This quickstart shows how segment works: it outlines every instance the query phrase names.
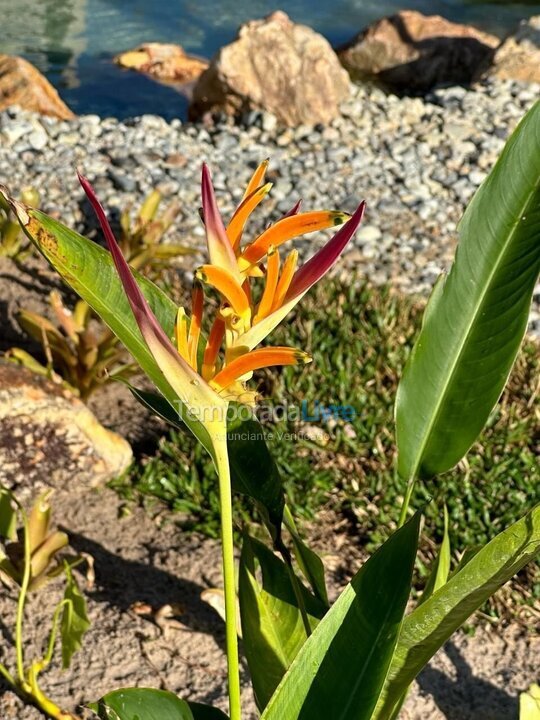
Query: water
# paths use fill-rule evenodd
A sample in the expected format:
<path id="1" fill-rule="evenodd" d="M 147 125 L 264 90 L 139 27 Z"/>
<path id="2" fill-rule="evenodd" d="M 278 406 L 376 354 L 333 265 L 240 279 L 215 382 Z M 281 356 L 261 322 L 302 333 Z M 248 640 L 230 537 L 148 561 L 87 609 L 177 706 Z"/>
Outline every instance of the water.
<path id="1" fill-rule="evenodd" d="M 173 42 L 196 54 L 209 57 L 221 46 L 234 38 L 239 25 L 249 19 L 262 17 L 276 9 L 275 0 L 156 0 L 143 2 L 139 0 L 0 0 L 0 52 L 22 55 L 35 64 L 50 80 L 70 107 L 78 114 L 90 113 L 121 118 L 153 112 L 169 119 L 185 115 L 186 99 L 172 89 L 153 82 L 137 73 L 121 70 L 111 63 L 112 55 L 146 41 Z M 279 6 L 295 20 L 313 27 L 334 44 L 343 43 L 375 19 L 403 8 L 416 9 L 428 14 L 437 13 L 456 21 L 468 23 L 502 36 L 514 30 L 520 19 L 540 13 L 540 2 L 524 4 L 490 4 L 465 0 L 409 0 L 405 3 L 388 0 L 282 0 Z"/>

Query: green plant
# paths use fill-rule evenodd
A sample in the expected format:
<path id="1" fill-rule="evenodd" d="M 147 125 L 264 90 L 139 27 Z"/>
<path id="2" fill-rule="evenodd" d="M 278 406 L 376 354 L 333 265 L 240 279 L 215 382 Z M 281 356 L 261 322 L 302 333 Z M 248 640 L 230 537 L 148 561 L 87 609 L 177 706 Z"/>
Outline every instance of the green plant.
<path id="1" fill-rule="evenodd" d="M 11 210 L 8 204 L 0 193 L 0 256 L 4 256 L 12 258 L 16 260 L 23 260 L 26 256 L 31 246 L 24 234 L 17 219 L 13 217 Z M 23 203 L 33 207 L 38 207 L 39 203 L 39 195 L 33 187 L 24 188 L 21 194 L 21 199 Z"/>
<path id="2" fill-rule="evenodd" d="M 275 372 L 264 371 L 255 378 L 265 403 L 275 408 L 287 402 L 296 407 L 304 401 L 311 412 L 318 400 L 327 406 L 352 404 L 356 414 L 347 424 L 333 423 L 322 424 L 285 417 L 264 425 L 284 484 L 289 507 L 303 525 L 311 523 L 321 509 L 331 511 L 351 533 L 351 541 L 373 552 L 396 526 L 395 509 L 403 498 L 406 482 L 395 476 L 391 460 L 396 454 L 395 438 L 391 431 L 394 400 L 399 376 L 419 329 L 423 305 L 389 290 L 366 287 L 361 278 L 353 276 L 343 281 L 333 278 L 314 288 L 284 324 L 275 329 L 274 338 L 279 345 L 304 346 L 314 360 L 302 373 L 294 367 Z M 534 338 L 526 338 L 505 390 L 467 460 L 436 480 L 416 485 L 412 500 L 416 508 L 435 498 L 425 509 L 426 529 L 421 541 L 416 588 L 421 589 L 429 573 L 429 566 L 444 531 L 441 501 L 448 505 L 452 547 L 461 549 L 483 544 L 518 517 L 527 499 L 535 496 L 539 480 L 537 454 L 540 401 L 537 382 L 540 371 L 540 346 Z M 133 468 L 132 474 L 112 483 L 114 488 L 126 498 L 158 499 L 180 514 L 183 527 L 219 537 L 219 501 L 212 463 L 200 445 L 184 432 L 174 429 L 160 440 L 157 449 Z M 522 611 L 518 602 L 532 602 L 540 597 L 540 575 L 534 562 L 512 582 L 507 592 L 491 600 L 486 612 L 505 616 Z M 235 496 L 236 524 L 256 518 L 248 500 Z M 310 436 L 310 429 L 324 427 L 324 443 Z M 351 392 L 351 376 L 356 387 Z"/>
<path id="3" fill-rule="evenodd" d="M 158 212 L 162 197 L 158 190 L 154 190 L 145 198 L 133 220 L 131 207 L 127 207 L 121 214 L 120 222 L 122 233 L 119 243 L 124 255 L 132 267 L 138 270 L 144 270 L 149 277 L 157 277 L 163 268 L 167 267 L 171 260 L 177 257 L 191 254 L 195 252 L 192 248 L 179 244 L 163 243 L 163 237 L 174 221 L 180 210 L 179 204 L 175 202 L 170 204 L 158 217 Z"/>
<path id="4" fill-rule="evenodd" d="M 132 389 L 137 398 L 176 427 L 188 427 L 213 458 L 219 479 L 230 712 L 231 720 L 240 719 L 232 522 L 232 489 L 254 499 L 270 538 L 269 546 L 245 528 L 240 562 L 238 591 L 244 647 L 262 720 L 311 720 L 316 717 L 356 720 L 389 720 L 397 717 L 411 682 L 445 641 L 496 591 L 540 551 L 540 505 L 535 506 L 468 557 L 451 574 L 448 559 L 450 548 L 446 522 L 441 550 L 420 603 L 407 613 L 423 508 L 409 512 L 415 487 L 451 469 L 463 458 L 480 433 L 504 387 L 524 334 L 532 295 L 540 267 L 540 106 L 538 102 L 518 126 L 491 174 L 474 197 L 461 224 L 459 248 L 451 272 L 437 284 L 423 316 L 423 324 L 400 381 L 396 402 L 398 471 L 407 486 L 396 531 L 367 560 L 331 607 L 328 602 L 322 560 L 302 541 L 284 495 L 279 471 L 266 445 L 264 430 L 249 409 L 255 398 L 246 384 L 254 370 L 274 364 L 293 365 L 307 361 L 306 352 L 280 347 L 254 349 L 337 259 L 362 220 L 363 203 L 327 245 L 297 271 L 294 252 L 281 267 L 277 246 L 301 232 L 346 221 L 339 213 L 298 213 L 298 206 L 245 247 L 240 242 L 246 219 L 270 188 L 264 182 L 265 163 L 256 171 L 243 200 L 226 229 L 221 220 L 206 167 L 203 171 L 203 212 L 211 261 L 195 275 L 221 299 L 207 341 L 202 335 L 202 290 L 195 285 L 191 319 L 157 288 L 130 271 L 113 236 L 103 210 L 86 180 L 80 179 L 102 225 L 112 256 L 39 212 L 12 203 L 25 230 L 60 273 L 104 317 L 156 385 L 159 395 Z M 115 691 L 92 706 L 102 719 L 132 720 L 135 703 L 139 720 L 157 717 L 194 720 L 223 716 L 214 708 L 192 705 L 166 693 L 136 689 Z M 255 302 L 250 285 L 263 277 L 263 289 Z"/>
<path id="5" fill-rule="evenodd" d="M 51 529 L 51 519 L 50 490 L 39 496 L 28 514 L 10 491 L 0 486 L 0 581 L 17 589 L 18 598 L 14 640 L 16 660 L 16 672 L 11 673 L 4 664 L 0 663 L 0 673 L 18 694 L 55 720 L 78 720 L 75 716 L 63 710 L 40 689 L 38 677 L 47 667 L 53 658 L 58 632 L 60 631 L 62 662 L 64 669 L 69 667 L 72 656 L 80 646 L 81 640 L 89 625 L 84 598 L 77 585 L 71 570 L 83 560 L 79 557 L 64 556 L 59 553 L 68 546 L 68 536 L 63 532 Z M 28 593 L 39 592 L 46 583 L 63 574 L 65 575 L 65 586 L 63 598 L 54 611 L 49 638 L 43 655 L 29 663 L 25 662 L 24 625 L 32 620 L 25 611 Z M 18 515 L 22 524 L 17 528 Z"/>
<path id="6" fill-rule="evenodd" d="M 19 348 L 11 348 L 6 354 L 8 358 L 42 375 L 61 381 L 75 394 L 85 400 L 105 382 L 112 378 L 126 379 L 135 371 L 136 366 L 125 361 L 125 354 L 114 334 L 100 322 L 93 318 L 91 308 L 86 302 L 79 300 L 72 311 L 64 304 L 59 291 L 52 291 L 50 295 L 50 306 L 58 324 L 38 314 L 27 310 L 21 310 L 18 320 L 21 326 L 31 337 L 41 343 L 48 365 L 42 365 L 29 353 Z"/>

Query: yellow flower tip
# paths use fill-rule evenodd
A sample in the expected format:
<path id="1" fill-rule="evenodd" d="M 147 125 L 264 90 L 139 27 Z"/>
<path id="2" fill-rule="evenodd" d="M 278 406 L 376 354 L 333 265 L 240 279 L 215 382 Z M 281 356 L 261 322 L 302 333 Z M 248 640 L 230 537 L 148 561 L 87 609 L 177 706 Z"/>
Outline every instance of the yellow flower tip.
<path id="1" fill-rule="evenodd" d="M 296 360 L 297 360 L 297 364 L 308 364 L 312 362 L 314 358 L 307 353 L 303 351 L 297 351 Z"/>
<path id="2" fill-rule="evenodd" d="M 244 197 L 234 213 L 226 230 L 227 235 L 236 254 L 239 248 L 246 223 L 250 216 L 268 193 L 272 187 L 272 183 L 266 183 Z"/>
<path id="3" fill-rule="evenodd" d="M 247 186 L 244 194 L 242 200 L 244 200 L 259 187 L 264 183 L 265 176 L 269 163 L 270 159 L 268 158 L 261 162 L 255 170 L 250 179 Z"/>
<path id="4" fill-rule="evenodd" d="M 352 216 L 348 213 L 340 211 L 335 211 L 331 213 L 334 225 L 335 226 L 343 224 L 348 221 Z"/>

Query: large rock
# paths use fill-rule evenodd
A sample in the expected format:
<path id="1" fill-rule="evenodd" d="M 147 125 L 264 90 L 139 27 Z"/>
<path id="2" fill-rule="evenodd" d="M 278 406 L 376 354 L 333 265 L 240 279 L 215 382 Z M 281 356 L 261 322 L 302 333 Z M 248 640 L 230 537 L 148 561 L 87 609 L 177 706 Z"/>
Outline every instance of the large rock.
<path id="1" fill-rule="evenodd" d="M 540 83 L 540 15 L 522 21 L 516 34 L 506 39 L 497 50 L 494 60 L 493 74 L 503 79 L 513 79 L 528 82 Z"/>
<path id="2" fill-rule="evenodd" d="M 181 46 L 172 44 L 154 43 L 146 43 L 136 48 L 118 55 L 113 60 L 120 66 L 145 73 L 159 80 L 167 82 L 189 83 L 196 80 L 208 66 L 208 61 L 199 58 L 187 55 Z"/>
<path id="3" fill-rule="evenodd" d="M 350 88 L 349 79 L 328 42 L 320 35 L 308 27 L 293 23 L 285 13 L 278 11 L 264 19 L 248 22 L 240 28 L 237 39 L 221 49 L 211 62 L 209 69 L 201 76 L 194 89 L 190 112 L 191 118 L 197 118 L 208 112 L 222 111 L 235 115 L 255 109 L 261 109 L 271 112 L 287 125 L 328 123 L 339 114 L 339 104 L 348 97 Z"/>
<path id="4" fill-rule="evenodd" d="M 65 120 L 75 117 L 73 113 L 60 97 L 55 89 L 43 75 L 29 62 L 19 57 L 0 54 L 0 111 L 12 105 L 17 105 L 25 109 Z"/>
<path id="5" fill-rule="evenodd" d="M 339 57 L 354 79 L 374 78 L 398 90 L 415 92 L 428 90 L 437 85 L 468 84 L 478 78 L 491 62 L 496 48 L 499 43 L 498 38 L 468 26 L 453 23 L 439 16 L 427 16 L 415 11 L 403 11 L 392 16 L 384 18 L 365 29 L 350 42 L 338 50 Z"/>
<path id="6" fill-rule="evenodd" d="M 132 459 L 131 447 L 122 437 L 104 428 L 86 406 L 61 386 L 14 364 L 0 362 L 0 483 L 12 488 L 33 488 L 46 486 L 65 487 L 71 483 L 97 485 L 119 475 L 126 470 Z"/>

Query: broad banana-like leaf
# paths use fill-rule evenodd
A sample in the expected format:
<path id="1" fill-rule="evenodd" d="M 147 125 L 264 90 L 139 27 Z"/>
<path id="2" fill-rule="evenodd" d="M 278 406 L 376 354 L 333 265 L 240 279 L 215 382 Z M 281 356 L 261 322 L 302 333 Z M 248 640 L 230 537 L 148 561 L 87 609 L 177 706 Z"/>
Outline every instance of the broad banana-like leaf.
<path id="1" fill-rule="evenodd" d="M 446 583 L 450 574 L 451 553 L 448 524 L 449 524 L 447 507 L 444 504 L 444 528 L 443 539 L 424 590 L 418 604 L 425 602 L 432 594 Z M 402 706 L 407 698 L 409 687 L 407 687 L 396 704 L 389 720 L 397 720 Z"/>
<path id="2" fill-rule="evenodd" d="M 254 499 L 258 505 L 266 525 L 275 544 L 279 542 L 281 537 L 281 527 L 285 503 L 284 493 L 280 475 L 275 461 L 267 446 L 263 428 L 256 418 L 243 419 L 240 412 L 237 419 L 229 421 L 227 428 L 227 441 L 232 483 L 235 490 Z"/>
<path id="3" fill-rule="evenodd" d="M 405 618 L 382 694 L 372 720 L 388 720 L 393 714 L 395 706 L 416 676 L 456 630 L 496 591 L 540 552 L 540 504 L 521 519 L 502 532 L 476 553 L 462 569 L 456 573 L 434 594 Z"/>
<path id="4" fill-rule="evenodd" d="M 399 474 L 404 478 L 429 477 L 447 471 L 463 457 L 478 436 L 503 389 L 525 332 L 532 295 L 540 268 L 540 102 L 537 102 L 515 130 L 491 173 L 478 190 L 466 211 L 459 227 L 460 235 L 455 261 L 447 278 L 439 278 L 425 312 L 422 329 L 405 368 L 396 398 L 396 414 Z"/>
<path id="5" fill-rule="evenodd" d="M 393 654 L 411 586 L 412 572 L 417 549 L 420 515 L 416 514 L 410 521 L 392 535 L 374 555 L 370 557 L 336 601 L 299 652 L 262 715 L 262 720 L 312 720 L 316 718 L 331 718 L 335 720 L 369 720 L 381 692 Z"/>
<path id="6" fill-rule="evenodd" d="M 254 693 L 258 707 L 262 710 L 267 704 L 283 676 L 307 639 L 306 630 L 290 575 L 291 571 L 284 562 L 263 544 L 246 534 L 244 537 L 239 572 L 239 597 L 243 644 L 252 680 Z M 296 586 L 302 598 L 310 629 L 314 629 L 326 610 L 326 606 L 309 593 L 297 578 Z M 262 580 L 258 580 L 257 565 L 260 569 Z"/>

